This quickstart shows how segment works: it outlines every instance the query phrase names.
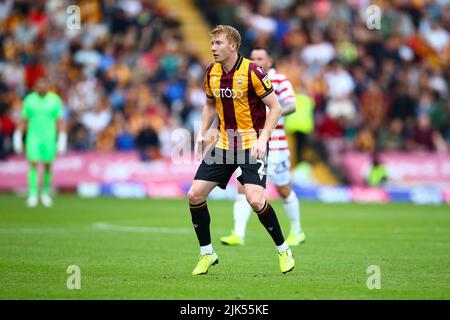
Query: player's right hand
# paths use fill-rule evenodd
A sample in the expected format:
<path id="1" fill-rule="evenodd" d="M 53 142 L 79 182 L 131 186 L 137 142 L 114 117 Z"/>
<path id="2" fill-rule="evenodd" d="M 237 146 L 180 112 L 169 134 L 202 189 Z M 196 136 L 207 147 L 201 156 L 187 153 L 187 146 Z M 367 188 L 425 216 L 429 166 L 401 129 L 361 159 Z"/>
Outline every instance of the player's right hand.
<path id="1" fill-rule="evenodd" d="M 13 135 L 13 147 L 14 151 L 18 154 L 22 154 L 23 150 L 23 145 L 22 134 L 20 130 L 16 130 Z"/>
<path id="2" fill-rule="evenodd" d="M 260 138 L 261 139 L 258 139 L 256 144 L 252 146 L 251 151 L 251 157 L 253 157 L 259 159 L 263 159 L 266 153 L 267 149 L 267 141 L 265 141 Z"/>
<path id="3" fill-rule="evenodd" d="M 194 148 L 194 154 L 195 160 L 200 161 L 202 160 L 203 152 L 204 137 L 202 135 L 198 135 L 196 141 Z"/>

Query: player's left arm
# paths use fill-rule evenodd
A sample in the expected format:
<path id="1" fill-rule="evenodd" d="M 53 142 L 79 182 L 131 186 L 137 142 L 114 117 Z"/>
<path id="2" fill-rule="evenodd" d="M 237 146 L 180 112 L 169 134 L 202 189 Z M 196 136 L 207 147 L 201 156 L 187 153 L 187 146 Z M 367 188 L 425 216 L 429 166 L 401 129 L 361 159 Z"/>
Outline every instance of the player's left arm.
<path id="1" fill-rule="evenodd" d="M 67 125 L 66 121 L 62 118 L 57 119 L 58 137 L 58 152 L 61 153 L 65 153 L 67 149 L 68 138 L 67 131 Z"/>
<path id="2" fill-rule="evenodd" d="M 21 114 L 13 135 L 13 148 L 15 152 L 19 155 L 23 153 L 23 134 L 26 130 L 28 125 L 28 120 L 30 116 L 30 107 L 31 107 L 29 103 L 30 99 L 29 96 L 28 96 L 23 99 Z"/>
<path id="3" fill-rule="evenodd" d="M 58 96 L 57 114 L 56 121 L 58 134 L 57 141 L 57 150 L 59 154 L 64 154 L 67 150 L 68 139 L 67 128 L 67 124 L 64 118 L 63 113 L 63 105 L 61 100 Z"/>

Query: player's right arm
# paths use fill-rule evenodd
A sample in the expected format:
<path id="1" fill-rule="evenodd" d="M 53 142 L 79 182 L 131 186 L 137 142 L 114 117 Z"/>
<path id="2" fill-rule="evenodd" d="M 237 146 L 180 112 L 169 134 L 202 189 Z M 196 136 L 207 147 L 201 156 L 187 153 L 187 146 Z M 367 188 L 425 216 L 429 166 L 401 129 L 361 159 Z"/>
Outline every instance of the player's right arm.
<path id="1" fill-rule="evenodd" d="M 17 125 L 13 135 L 13 147 L 14 151 L 18 154 L 22 154 L 23 150 L 23 133 L 26 129 L 27 125 L 27 120 L 25 119 L 20 119 L 18 124 Z"/>
<path id="2" fill-rule="evenodd" d="M 66 122 L 63 118 L 59 118 L 57 121 L 58 138 L 57 139 L 57 149 L 59 154 L 65 153 L 67 149 L 68 139 L 67 130 L 67 126 Z"/>
<path id="3" fill-rule="evenodd" d="M 66 152 L 67 148 L 68 141 L 67 128 L 67 124 L 63 116 L 63 103 L 61 99 L 58 95 L 55 95 L 57 103 L 56 106 L 56 123 L 58 135 L 57 136 L 57 150 L 59 154 L 62 154 Z"/>
<path id="4" fill-rule="evenodd" d="M 210 73 L 213 67 L 213 64 L 211 64 L 207 67 L 204 78 L 204 82 L 206 98 L 206 102 L 203 108 L 202 113 L 202 121 L 201 125 L 200 130 L 197 136 L 194 148 L 194 156 L 197 161 L 200 161 L 202 158 L 205 140 L 205 136 L 208 130 L 211 126 L 217 114 L 216 109 L 215 103 L 215 99 L 212 91 L 210 85 L 209 81 Z"/>
<path id="5" fill-rule="evenodd" d="M 23 131 L 24 133 L 27 127 L 29 115 L 29 105 L 27 97 L 23 100 L 23 107 L 21 113 L 21 118 L 18 123 L 13 135 L 13 147 L 14 151 L 18 154 L 22 154 L 23 152 Z"/>
<path id="6" fill-rule="evenodd" d="M 200 130 L 197 136 L 195 145 L 194 150 L 195 159 L 199 161 L 202 159 L 203 147 L 207 130 L 210 128 L 214 120 L 217 116 L 215 102 L 215 100 L 207 97 L 205 106 L 203 107 L 202 114 L 202 121 L 201 125 Z"/>
<path id="7" fill-rule="evenodd" d="M 278 86 L 276 94 L 282 108 L 282 114 L 280 115 L 285 116 L 294 113 L 296 110 L 296 103 L 295 92 L 293 88 L 292 83 L 288 80 L 286 76 L 282 75 L 281 76 L 283 77 L 281 81 Z"/>

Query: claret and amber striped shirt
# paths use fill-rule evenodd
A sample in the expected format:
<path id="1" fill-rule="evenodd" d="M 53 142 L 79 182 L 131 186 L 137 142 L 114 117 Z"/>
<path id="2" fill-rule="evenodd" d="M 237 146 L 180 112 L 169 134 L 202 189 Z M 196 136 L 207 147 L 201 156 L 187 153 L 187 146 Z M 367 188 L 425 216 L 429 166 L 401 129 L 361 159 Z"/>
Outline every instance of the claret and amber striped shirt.
<path id="1" fill-rule="evenodd" d="M 265 97 L 273 91 L 271 82 L 265 71 L 254 63 L 240 55 L 234 67 L 227 73 L 224 72 L 221 64 L 217 63 L 213 63 L 207 68 L 205 76 L 205 88 L 207 97 L 215 100 L 219 123 L 219 136 L 216 147 L 223 149 L 247 149 L 253 146 L 259 136 L 259 132 L 264 126 L 266 118 L 266 107 L 261 99 Z"/>

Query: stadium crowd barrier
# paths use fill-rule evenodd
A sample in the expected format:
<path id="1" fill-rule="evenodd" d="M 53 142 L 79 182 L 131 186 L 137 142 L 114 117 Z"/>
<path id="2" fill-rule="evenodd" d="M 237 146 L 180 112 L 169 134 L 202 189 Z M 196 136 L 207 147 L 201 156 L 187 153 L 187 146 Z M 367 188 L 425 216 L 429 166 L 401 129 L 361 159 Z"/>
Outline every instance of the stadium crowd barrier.
<path id="1" fill-rule="evenodd" d="M 105 195 L 126 198 L 143 198 L 148 197 L 159 198 L 185 198 L 199 163 L 191 161 L 183 161 L 176 163 L 167 158 L 145 162 L 141 162 L 136 152 L 120 152 L 102 153 L 92 152 L 82 153 L 72 152 L 59 157 L 53 165 L 54 172 L 53 187 L 59 191 L 75 191 L 82 197 L 92 197 Z M 346 153 L 341 158 L 341 164 L 348 174 L 351 186 L 322 186 L 311 183 L 306 185 L 293 178 L 293 188 L 300 199 L 327 202 L 371 202 L 375 203 L 396 202 L 411 202 L 419 204 L 433 203 L 432 204 L 450 203 L 450 155 L 414 154 L 398 153 L 381 155 L 381 159 L 387 168 L 390 184 L 377 188 L 364 187 L 364 177 L 370 167 L 370 158 L 367 154 L 357 153 Z M 26 192 L 28 164 L 24 158 L 14 156 L 5 161 L 0 161 L 0 192 Z M 216 189 L 209 195 L 215 199 L 233 199 L 237 191 L 236 180 L 232 177 L 226 190 Z M 269 182 L 266 190 L 269 200 L 277 197 L 276 188 Z"/>

